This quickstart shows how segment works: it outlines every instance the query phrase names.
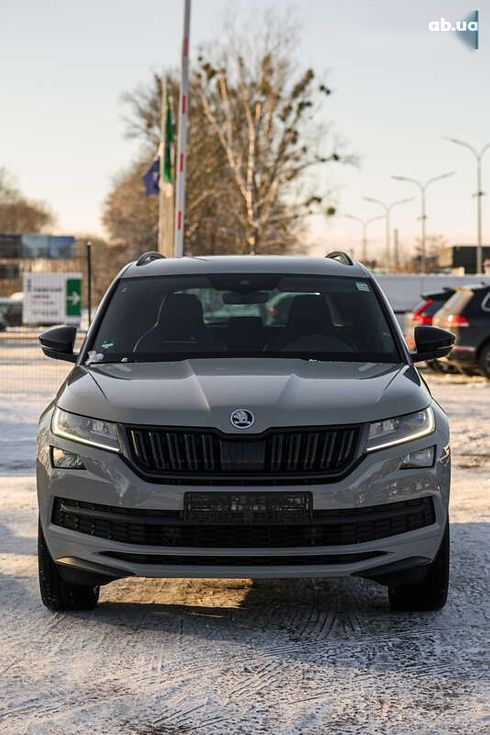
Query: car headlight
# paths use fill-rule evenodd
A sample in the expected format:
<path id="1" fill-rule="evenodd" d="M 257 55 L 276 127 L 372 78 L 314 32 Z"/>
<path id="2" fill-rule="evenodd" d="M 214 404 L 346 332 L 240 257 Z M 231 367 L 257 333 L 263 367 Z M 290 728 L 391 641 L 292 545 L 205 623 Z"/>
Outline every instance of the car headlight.
<path id="1" fill-rule="evenodd" d="M 426 409 L 394 418 L 378 421 L 370 424 L 368 437 L 366 451 L 372 451 L 396 445 L 429 435 L 434 431 L 435 427 L 434 413 L 432 407 L 427 407 Z"/>
<path id="2" fill-rule="evenodd" d="M 116 424 L 98 419 L 78 415 L 56 408 L 53 414 L 51 430 L 55 435 L 85 444 L 116 452 L 120 450 L 117 428 Z"/>

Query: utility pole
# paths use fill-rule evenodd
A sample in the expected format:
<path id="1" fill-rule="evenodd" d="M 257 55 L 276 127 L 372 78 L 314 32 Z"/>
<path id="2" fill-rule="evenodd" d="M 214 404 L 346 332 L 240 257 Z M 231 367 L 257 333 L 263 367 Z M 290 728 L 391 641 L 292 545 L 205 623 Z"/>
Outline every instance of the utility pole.
<path id="1" fill-rule="evenodd" d="M 361 224 L 362 232 L 362 244 L 361 255 L 363 263 L 367 262 L 368 246 L 368 228 L 370 224 L 374 222 L 379 220 L 384 219 L 384 215 L 379 215 L 374 217 L 368 218 L 363 218 L 346 213 L 342 216 L 358 222 Z"/>
<path id="2" fill-rule="evenodd" d="M 418 187 L 421 195 L 421 256 L 420 260 L 421 266 L 421 273 L 426 273 L 426 261 L 427 257 L 426 248 L 426 223 L 427 219 L 426 202 L 426 191 L 429 185 L 437 181 L 453 176 L 455 172 L 448 172 L 432 178 L 424 182 L 408 177 L 395 175 L 390 178 L 399 181 L 412 183 Z"/>
<path id="3" fill-rule="evenodd" d="M 394 240 L 393 238 L 394 246 L 394 268 L 396 272 L 399 267 L 400 263 L 399 244 L 399 231 L 396 227 L 394 230 Z"/>
<path id="4" fill-rule="evenodd" d="M 90 240 L 88 240 L 85 245 L 86 245 L 87 278 L 87 295 L 88 317 L 88 326 L 90 327 L 92 320 L 92 244 Z"/>
<path id="5" fill-rule="evenodd" d="M 174 251 L 175 257 L 182 257 L 184 253 L 184 225 L 185 203 L 186 171 L 187 167 L 186 154 L 188 118 L 189 65 L 189 46 L 190 32 L 191 0 L 184 0 L 184 20 L 181 63 L 181 83 L 180 88 L 177 155 L 176 167 L 177 171 L 176 186 L 175 229 Z"/>
<path id="6" fill-rule="evenodd" d="M 389 204 L 388 204 L 381 200 L 369 197 L 364 197 L 364 200 L 380 205 L 384 209 L 385 225 L 385 250 L 386 268 L 389 272 L 391 265 L 391 244 L 390 240 L 391 232 L 391 212 L 394 207 L 408 202 L 412 201 L 412 198 L 398 200 Z"/>
<path id="7" fill-rule="evenodd" d="M 167 257 L 172 257 L 174 253 L 173 245 L 174 229 L 174 208 L 173 185 L 170 181 L 165 181 L 166 159 L 167 151 L 170 150 L 167 139 L 169 132 L 167 129 L 168 105 L 168 100 L 166 78 L 165 72 L 163 73 L 161 79 L 162 100 L 161 109 L 161 132 L 160 151 L 159 202 L 158 243 L 158 250 Z"/>
<path id="8" fill-rule="evenodd" d="M 467 148 L 475 157 L 477 166 L 476 167 L 477 189 L 476 193 L 477 209 L 477 241 L 476 264 L 476 274 L 483 274 L 483 256 L 482 233 L 482 198 L 485 194 L 482 190 L 482 159 L 484 154 L 490 147 L 490 143 L 488 143 L 479 151 L 471 145 L 458 139 L 451 138 L 447 138 L 448 141 Z"/>

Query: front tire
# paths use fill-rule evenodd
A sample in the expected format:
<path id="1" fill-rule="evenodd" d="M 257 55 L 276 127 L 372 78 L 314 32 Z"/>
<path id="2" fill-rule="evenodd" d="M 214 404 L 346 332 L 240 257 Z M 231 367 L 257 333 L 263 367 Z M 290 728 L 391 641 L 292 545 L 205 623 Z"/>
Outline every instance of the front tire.
<path id="1" fill-rule="evenodd" d="M 40 521 L 38 527 L 38 567 L 40 592 L 43 604 L 51 611 L 70 611 L 91 610 L 97 605 L 100 587 L 96 586 L 76 585 L 63 581 L 57 566 L 53 560 L 47 547 Z"/>
<path id="2" fill-rule="evenodd" d="M 441 609 L 446 605 L 449 581 L 449 567 L 450 547 L 449 522 L 447 521 L 442 541 L 436 556 L 429 566 L 427 575 L 421 583 L 389 587 L 389 598 L 391 609 L 395 611 L 435 611 Z"/>

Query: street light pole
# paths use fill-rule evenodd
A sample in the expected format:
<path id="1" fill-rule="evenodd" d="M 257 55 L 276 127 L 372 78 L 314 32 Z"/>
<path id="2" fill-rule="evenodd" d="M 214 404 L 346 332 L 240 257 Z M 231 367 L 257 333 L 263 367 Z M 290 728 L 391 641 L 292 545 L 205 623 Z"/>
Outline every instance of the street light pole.
<path id="1" fill-rule="evenodd" d="M 421 271 L 424 275 L 426 273 L 427 265 L 426 232 L 426 222 L 427 218 L 426 205 L 426 186 L 421 185 L 421 259 L 420 263 L 421 267 Z"/>
<path id="2" fill-rule="evenodd" d="M 475 196 L 477 201 L 477 236 L 476 273 L 480 275 L 483 271 L 483 257 L 482 234 L 482 198 L 485 194 L 482 190 L 482 159 L 484 154 L 490 147 L 490 143 L 488 143 L 479 151 L 471 145 L 458 139 L 451 138 L 447 138 L 448 141 L 467 148 L 475 157 L 477 166 L 476 167 L 477 189 Z"/>
<path id="3" fill-rule="evenodd" d="M 385 249 L 386 265 L 387 271 L 389 271 L 391 262 L 391 244 L 390 240 L 391 226 L 391 212 L 394 207 L 408 202 L 412 201 L 412 198 L 408 198 L 400 200 L 387 204 L 383 201 L 372 197 L 364 197 L 364 200 L 373 203 L 380 205 L 384 209 L 385 225 Z"/>
<path id="4" fill-rule="evenodd" d="M 346 213 L 342 216 L 358 222 L 361 224 L 362 232 L 362 251 L 361 249 L 362 257 L 362 261 L 365 262 L 367 261 L 367 246 L 368 242 L 367 235 L 369 226 L 372 222 L 384 219 L 384 215 L 379 215 L 374 217 L 368 218 L 363 218 Z"/>
<path id="5" fill-rule="evenodd" d="M 427 257 L 426 248 L 426 223 L 427 219 L 426 202 L 426 191 L 429 185 L 435 182 L 449 177 L 455 174 L 452 172 L 448 172 L 432 178 L 424 182 L 413 178 L 395 175 L 391 177 L 394 180 L 407 182 L 415 184 L 419 189 L 421 196 L 421 272 L 426 273 L 426 261 Z"/>

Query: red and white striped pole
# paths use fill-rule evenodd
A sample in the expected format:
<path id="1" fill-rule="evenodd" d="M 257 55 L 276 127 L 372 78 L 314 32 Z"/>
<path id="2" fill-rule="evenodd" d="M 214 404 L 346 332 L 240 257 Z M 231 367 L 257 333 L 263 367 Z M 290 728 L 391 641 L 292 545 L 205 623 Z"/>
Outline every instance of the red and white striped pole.
<path id="1" fill-rule="evenodd" d="M 181 77 L 178 124 L 178 142 L 176 167 L 177 171 L 176 182 L 175 238 L 174 243 L 174 257 L 182 257 L 184 253 L 184 225 L 185 203 L 186 172 L 187 166 L 186 153 L 188 118 L 189 67 L 189 50 L 190 28 L 191 0 L 184 0 L 184 21 L 181 64 Z"/>

